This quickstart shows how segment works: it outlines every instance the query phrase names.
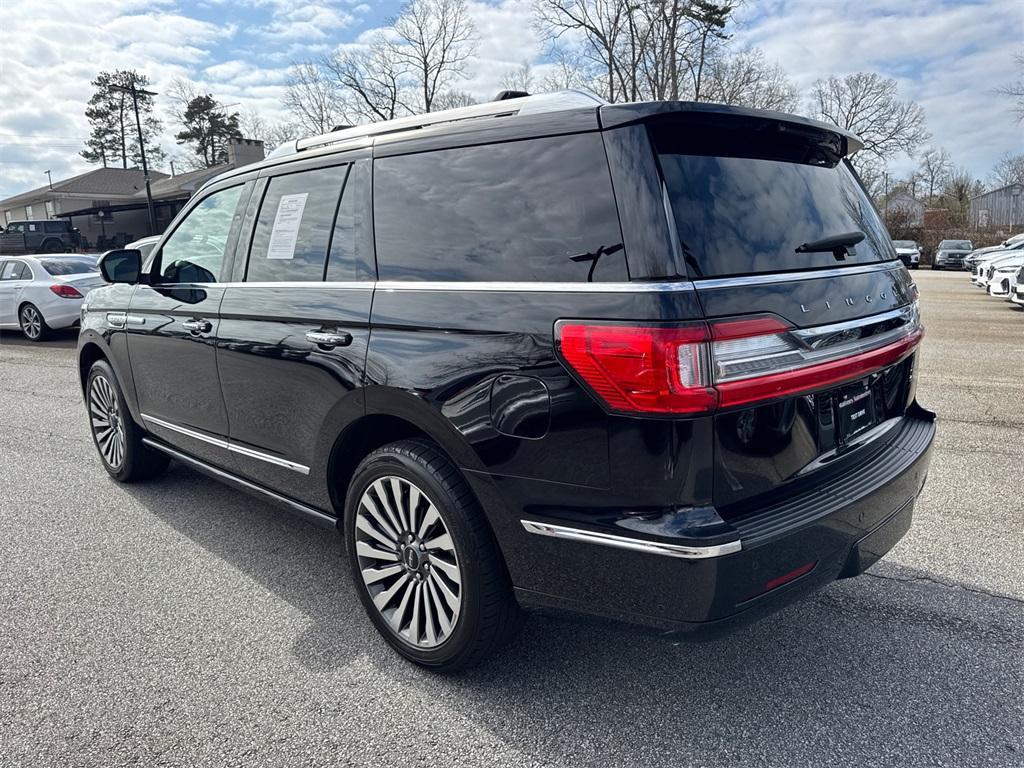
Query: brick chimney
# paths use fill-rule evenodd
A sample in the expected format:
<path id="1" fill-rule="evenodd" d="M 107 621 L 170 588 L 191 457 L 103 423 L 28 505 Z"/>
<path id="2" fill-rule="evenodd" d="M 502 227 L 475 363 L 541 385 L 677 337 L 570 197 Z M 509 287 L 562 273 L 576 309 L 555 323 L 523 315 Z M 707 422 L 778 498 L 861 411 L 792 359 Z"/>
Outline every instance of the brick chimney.
<path id="1" fill-rule="evenodd" d="M 229 139 L 227 150 L 228 162 L 235 168 L 263 160 L 265 156 L 263 141 L 243 138 L 239 139 Z"/>

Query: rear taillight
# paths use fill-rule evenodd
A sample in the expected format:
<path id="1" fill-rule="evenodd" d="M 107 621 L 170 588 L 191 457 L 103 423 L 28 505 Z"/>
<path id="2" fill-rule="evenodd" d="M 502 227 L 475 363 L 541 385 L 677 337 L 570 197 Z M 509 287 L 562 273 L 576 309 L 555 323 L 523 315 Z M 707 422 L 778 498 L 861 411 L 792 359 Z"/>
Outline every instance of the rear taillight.
<path id="1" fill-rule="evenodd" d="M 560 321 L 555 328 L 556 346 L 563 360 L 609 409 L 623 413 L 664 414 L 698 414 L 721 408 L 748 405 L 816 391 L 862 377 L 903 360 L 914 352 L 923 334 L 916 305 L 882 316 L 873 324 L 870 318 L 865 326 L 840 324 L 799 331 L 773 314 L 677 326 L 588 323 L 581 321 Z"/>
<path id="2" fill-rule="evenodd" d="M 83 296 L 77 289 L 72 286 L 64 284 L 55 284 L 48 287 L 55 294 L 63 298 L 82 298 Z"/>

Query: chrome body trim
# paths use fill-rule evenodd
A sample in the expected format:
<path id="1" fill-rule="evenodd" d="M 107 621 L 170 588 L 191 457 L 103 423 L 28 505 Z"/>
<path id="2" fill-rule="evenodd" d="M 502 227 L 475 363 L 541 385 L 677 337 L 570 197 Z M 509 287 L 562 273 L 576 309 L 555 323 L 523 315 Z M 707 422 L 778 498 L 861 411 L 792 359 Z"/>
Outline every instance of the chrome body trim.
<path id="1" fill-rule="evenodd" d="M 689 291 L 695 289 L 691 281 L 665 282 L 563 282 L 485 282 L 391 281 L 377 281 L 376 288 L 385 291 L 425 291 L 494 292 L 544 292 L 647 293 Z"/>
<path id="2" fill-rule="evenodd" d="M 659 555 L 687 559 L 704 559 L 718 557 L 738 552 L 742 549 L 741 541 L 737 540 L 710 546 L 690 546 L 658 542 L 584 530 L 571 527 L 528 520 L 521 520 L 521 524 L 527 532 L 544 536 L 624 549 L 645 554 Z"/>
<path id="3" fill-rule="evenodd" d="M 143 437 L 143 443 L 218 479 L 224 480 L 243 488 L 266 496 L 287 506 L 320 527 L 331 528 L 336 527 L 338 520 L 333 516 L 307 505 L 277 493 L 240 477 L 225 470 L 220 469 L 162 443 L 150 437 Z"/>
<path id="4" fill-rule="evenodd" d="M 887 271 L 905 267 L 899 259 L 871 264 L 857 265 L 816 270 L 793 272 L 740 276 L 721 278 L 695 278 L 693 282 L 696 288 L 701 289 L 705 288 L 709 289 L 747 285 L 771 284 L 815 279 L 841 277 L 846 275 L 861 274 L 879 271 Z"/>
<path id="5" fill-rule="evenodd" d="M 264 453 L 238 444 L 230 441 L 208 435 L 186 427 L 143 413 L 141 418 L 146 422 L 232 452 L 279 466 L 307 475 L 310 473 L 310 468 L 304 465 Z"/>

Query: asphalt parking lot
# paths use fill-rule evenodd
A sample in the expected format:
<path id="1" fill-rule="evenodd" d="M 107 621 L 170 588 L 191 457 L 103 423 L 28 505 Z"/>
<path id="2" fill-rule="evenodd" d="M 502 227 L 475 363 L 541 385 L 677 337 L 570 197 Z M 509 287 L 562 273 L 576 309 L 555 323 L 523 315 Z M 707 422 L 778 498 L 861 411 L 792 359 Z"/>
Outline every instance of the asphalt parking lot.
<path id="1" fill-rule="evenodd" d="M 73 335 L 35 346 L 6 331 L 0 343 L 0 765 L 93 766 L 131 765 L 642 766 L 1024 766 L 1024 312 L 971 287 L 964 273 L 917 272 L 927 329 L 918 398 L 941 417 L 930 477 L 909 535 L 867 577 L 836 583 L 818 595 L 723 640 L 696 645 L 618 627 L 533 616 L 514 646 L 490 665 L 453 677 L 432 676 L 396 659 L 365 618 L 333 536 L 176 464 L 161 481 L 123 488 L 106 478 L 93 451 L 76 378 Z"/>

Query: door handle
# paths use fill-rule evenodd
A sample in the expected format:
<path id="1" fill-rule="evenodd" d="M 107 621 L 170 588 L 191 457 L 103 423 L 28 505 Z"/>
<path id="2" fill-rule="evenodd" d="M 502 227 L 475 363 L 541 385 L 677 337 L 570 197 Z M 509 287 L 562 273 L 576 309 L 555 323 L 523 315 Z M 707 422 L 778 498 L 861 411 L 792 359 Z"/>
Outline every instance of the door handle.
<path id="1" fill-rule="evenodd" d="M 183 321 L 182 326 L 191 333 L 196 335 L 210 332 L 212 328 L 212 324 L 208 320 L 198 319 L 192 319 Z"/>
<path id="2" fill-rule="evenodd" d="M 305 335 L 307 340 L 321 347 L 328 349 L 332 349 L 336 347 L 350 345 L 352 341 L 352 337 L 349 333 L 338 331 L 308 331 Z"/>

